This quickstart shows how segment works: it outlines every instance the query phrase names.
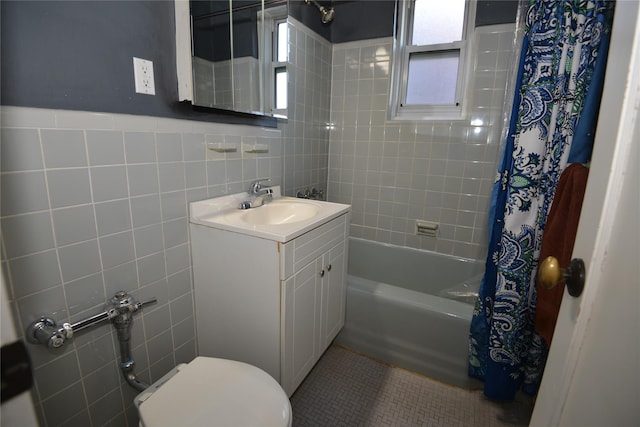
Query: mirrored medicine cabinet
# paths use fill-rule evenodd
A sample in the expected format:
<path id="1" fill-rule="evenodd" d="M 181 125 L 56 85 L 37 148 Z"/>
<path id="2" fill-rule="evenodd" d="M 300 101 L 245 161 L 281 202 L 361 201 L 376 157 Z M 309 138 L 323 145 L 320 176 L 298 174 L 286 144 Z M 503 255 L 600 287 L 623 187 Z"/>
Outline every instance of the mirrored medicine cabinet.
<path id="1" fill-rule="evenodd" d="M 286 117 L 287 105 L 287 58 L 288 44 L 287 17 L 288 13 L 287 0 L 175 0 L 176 30 L 176 57 L 178 78 L 179 100 L 191 102 L 195 106 L 206 107 L 264 116 Z"/>

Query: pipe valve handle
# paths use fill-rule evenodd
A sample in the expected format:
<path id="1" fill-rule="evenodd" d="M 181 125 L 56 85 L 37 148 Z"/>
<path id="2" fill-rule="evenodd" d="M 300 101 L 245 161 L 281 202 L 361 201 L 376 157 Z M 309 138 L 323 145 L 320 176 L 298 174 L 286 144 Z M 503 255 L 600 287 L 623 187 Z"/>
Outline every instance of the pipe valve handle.
<path id="1" fill-rule="evenodd" d="M 63 346 L 67 338 L 66 333 L 67 329 L 63 327 L 59 328 L 53 319 L 46 317 L 41 317 L 41 318 L 31 323 L 27 330 L 26 338 L 30 342 L 36 344 L 42 344 L 51 349 L 56 349 Z"/>
<path id="2" fill-rule="evenodd" d="M 137 302 L 135 305 L 135 309 L 136 311 L 143 308 L 144 306 L 157 303 L 157 298 L 153 298 L 143 301 Z"/>

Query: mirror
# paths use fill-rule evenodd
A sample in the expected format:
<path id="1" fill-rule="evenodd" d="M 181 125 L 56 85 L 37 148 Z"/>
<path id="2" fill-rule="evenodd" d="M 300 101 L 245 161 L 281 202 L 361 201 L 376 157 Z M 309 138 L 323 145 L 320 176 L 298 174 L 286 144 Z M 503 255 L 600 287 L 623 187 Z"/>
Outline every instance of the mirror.
<path id="1" fill-rule="evenodd" d="M 189 0 L 192 54 L 191 63 L 192 88 L 190 101 L 195 105 L 268 116 L 286 116 L 286 101 L 282 106 L 282 97 L 286 95 L 286 58 L 287 44 L 286 18 L 288 13 L 286 0 Z M 283 37 L 285 41 L 284 45 L 277 43 Z"/>

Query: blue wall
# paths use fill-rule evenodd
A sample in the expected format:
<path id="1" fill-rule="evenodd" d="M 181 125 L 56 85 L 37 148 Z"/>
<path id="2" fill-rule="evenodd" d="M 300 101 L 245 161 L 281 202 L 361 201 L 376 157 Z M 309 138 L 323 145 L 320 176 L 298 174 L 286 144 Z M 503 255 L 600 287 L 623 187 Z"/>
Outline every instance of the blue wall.
<path id="1" fill-rule="evenodd" d="M 320 14 L 316 8 L 306 5 L 303 0 L 289 2 L 289 13 L 314 31 L 333 43 L 338 43 L 392 36 L 395 10 L 395 0 L 347 0 L 319 1 L 322 6 L 335 8 L 335 16 L 331 24 L 323 24 L 320 19 Z M 481 26 L 515 22 L 517 12 L 518 0 L 500 0 L 496 1 L 480 0 L 477 4 L 476 19 L 475 26 Z"/>
<path id="2" fill-rule="evenodd" d="M 4 1 L 0 1 L 1 34 L 0 103 L 5 105 L 157 116 L 216 122 L 276 126 L 276 119 L 214 110 L 193 109 L 191 105 L 177 102 L 177 81 L 175 65 L 175 29 L 174 4 L 172 0 L 132 1 Z M 336 8 L 335 19 L 329 24 L 322 24 L 317 10 L 301 1 L 289 1 L 290 14 L 333 43 L 392 36 L 395 1 L 391 0 L 367 1 L 321 1 L 324 6 Z M 482 1 L 478 3 L 477 26 L 514 21 L 517 7 L 516 0 L 503 1 Z M 135 94 L 132 60 L 134 56 L 153 61 L 156 96 Z"/>
<path id="3" fill-rule="evenodd" d="M 211 112 L 196 111 L 188 104 L 178 104 L 175 58 L 175 18 L 173 1 L 4 1 L 0 2 L 1 26 L 1 104 L 5 105 L 145 115 L 208 121 L 276 126 L 276 119 L 234 114 L 218 110 Z M 133 56 L 153 61 L 156 95 L 152 96 L 134 93 Z"/>

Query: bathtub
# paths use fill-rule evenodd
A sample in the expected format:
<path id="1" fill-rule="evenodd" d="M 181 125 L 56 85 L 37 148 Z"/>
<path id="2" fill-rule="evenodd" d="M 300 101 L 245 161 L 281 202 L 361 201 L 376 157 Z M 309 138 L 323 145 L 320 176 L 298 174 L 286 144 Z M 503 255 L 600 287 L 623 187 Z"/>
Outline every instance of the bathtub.
<path id="1" fill-rule="evenodd" d="M 480 387 L 480 382 L 467 376 L 468 346 L 468 336 L 473 307 L 483 270 L 483 263 L 427 251 L 385 244 L 350 237 L 345 326 L 336 338 L 336 343 L 393 365 L 413 371 L 452 385 L 467 388 Z"/>

